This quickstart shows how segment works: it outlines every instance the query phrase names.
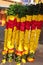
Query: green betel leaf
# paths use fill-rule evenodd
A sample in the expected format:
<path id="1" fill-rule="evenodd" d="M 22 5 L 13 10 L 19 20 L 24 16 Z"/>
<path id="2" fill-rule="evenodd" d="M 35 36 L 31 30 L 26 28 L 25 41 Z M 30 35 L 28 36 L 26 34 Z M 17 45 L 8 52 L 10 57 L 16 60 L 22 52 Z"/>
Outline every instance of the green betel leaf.
<path id="1" fill-rule="evenodd" d="M 43 3 L 40 3 L 39 6 L 40 6 L 40 10 L 39 13 L 43 15 Z"/>
<path id="2" fill-rule="evenodd" d="M 34 54 L 32 52 L 29 56 L 29 57 L 34 58 Z"/>
<path id="3" fill-rule="evenodd" d="M 38 15 L 39 11 L 39 6 L 35 5 L 33 5 L 33 15 Z"/>
<path id="4" fill-rule="evenodd" d="M 28 9 L 28 15 L 33 15 L 33 5 L 29 5 L 27 11 Z"/>
<path id="5" fill-rule="evenodd" d="M 20 18 L 25 16 L 28 15 L 34 15 L 43 14 L 43 4 L 41 2 L 40 4 L 32 5 L 33 4 L 26 6 L 28 5 L 19 5 L 21 4 L 10 5 L 8 9 L 7 10 L 7 15 L 14 15 L 14 16 L 18 14 L 18 18 L 19 16 Z"/>

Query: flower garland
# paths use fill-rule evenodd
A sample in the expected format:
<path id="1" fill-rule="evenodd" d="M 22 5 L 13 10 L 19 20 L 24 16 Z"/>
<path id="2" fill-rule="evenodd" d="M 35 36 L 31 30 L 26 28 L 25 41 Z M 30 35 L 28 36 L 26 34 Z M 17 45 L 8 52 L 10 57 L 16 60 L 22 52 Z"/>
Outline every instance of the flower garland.
<path id="1" fill-rule="evenodd" d="M 30 41 L 31 29 L 31 20 L 32 16 L 30 15 L 26 15 L 26 19 L 25 26 L 25 32 L 24 45 L 24 54 L 22 59 L 22 63 L 23 61 L 25 64 L 27 56 L 29 54 L 30 46 Z"/>
<path id="2" fill-rule="evenodd" d="M 43 4 L 41 3 L 42 4 L 32 5 L 27 6 L 21 5 L 17 5 L 19 4 L 14 5 L 10 5 L 9 10 L 8 8 L 7 15 L 8 15 L 7 18 L 8 18 L 6 23 L 5 36 L 4 45 L 3 58 L 2 62 L 4 63 L 8 60 L 10 63 L 13 59 L 13 54 L 15 54 L 15 63 L 16 61 L 17 65 L 20 65 L 22 63 L 20 62 L 26 63 L 26 61 L 33 62 L 34 60 L 34 56 L 38 46 L 38 41 L 40 36 L 41 30 L 43 19 Z"/>

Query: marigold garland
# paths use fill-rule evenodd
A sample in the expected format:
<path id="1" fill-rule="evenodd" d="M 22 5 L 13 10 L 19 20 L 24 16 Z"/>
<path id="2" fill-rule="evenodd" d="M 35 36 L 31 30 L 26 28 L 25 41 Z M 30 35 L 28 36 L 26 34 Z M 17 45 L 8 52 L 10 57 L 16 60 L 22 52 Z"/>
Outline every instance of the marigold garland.
<path id="1" fill-rule="evenodd" d="M 20 62 L 26 63 L 26 61 L 33 62 L 35 60 L 34 57 L 36 51 L 38 47 L 38 42 L 40 35 L 43 22 L 43 3 L 38 3 L 40 4 L 32 5 L 25 6 L 23 5 L 17 5 L 19 4 L 14 5 L 10 5 L 9 9 L 8 7 L 7 15 L 7 19 L 5 33 L 4 46 L 4 51 L 2 52 L 3 56 L 3 58 L 2 62 L 4 63 L 8 60 L 10 63 L 13 59 L 13 54 L 15 54 L 15 63 L 16 61 L 17 65 L 20 65 L 22 63 Z"/>

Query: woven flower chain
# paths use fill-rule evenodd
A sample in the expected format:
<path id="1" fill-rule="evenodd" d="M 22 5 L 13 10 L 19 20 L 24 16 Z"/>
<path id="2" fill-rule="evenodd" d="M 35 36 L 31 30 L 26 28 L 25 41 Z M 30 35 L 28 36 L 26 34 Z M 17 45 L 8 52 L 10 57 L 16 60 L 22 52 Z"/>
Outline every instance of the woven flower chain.
<path id="1" fill-rule="evenodd" d="M 38 42 L 40 35 L 41 30 L 43 22 L 43 4 L 41 3 L 39 4 L 26 6 L 17 4 L 15 5 L 10 5 L 9 9 L 8 7 L 7 15 L 7 19 L 5 33 L 4 46 L 4 51 L 2 52 L 3 56 L 3 58 L 2 62 L 5 63 L 7 61 L 11 62 L 12 60 L 15 59 L 15 60 L 17 63 L 17 65 L 20 65 L 22 61 L 24 64 L 26 61 L 33 62 L 34 60 L 34 55 L 36 51 L 38 46 Z M 15 58 L 14 58 L 14 54 L 15 54 Z"/>

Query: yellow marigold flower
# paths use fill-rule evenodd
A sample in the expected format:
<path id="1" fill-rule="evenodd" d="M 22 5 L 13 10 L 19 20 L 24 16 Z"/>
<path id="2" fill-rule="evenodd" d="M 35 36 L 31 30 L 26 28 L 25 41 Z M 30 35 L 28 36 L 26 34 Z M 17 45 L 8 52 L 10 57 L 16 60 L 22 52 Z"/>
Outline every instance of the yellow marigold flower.
<path id="1" fill-rule="evenodd" d="M 13 61 L 9 59 L 8 62 L 12 62 Z"/>
<path id="2" fill-rule="evenodd" d="M 25 22 L 26 18 L 24 17 L 22 17 L 21 20 L 21 22 Z"/>
<path id="3" fill-rule="evenodd" d="M 24 54 L 28 54 L 28 48 L 25 52 L 24 50 Z"/>
<path id="4" fill-rule="evenodd" d="M 33 50 L 29 50 L 31 51 L 29 52 L 34 54 L 36 52 Z"/>
<path id="5" fill-rule="evenodd" d="M 23 47 L 21 43 L 21 41 L 18 47 L 18 49 L 19 51 L 23 51 Z"/>
<path id="6" fill-rule="evenodd" d="M 37 19 L 38 15 L 33 15 L 32 17 L 32 21 L 33 20 L 37 21 L 38 17 Z"/>
<path id="7" fill-rule="evenodd" d="M 8 51 L 8 49 L 5 45 L 4 48 L 4 50 Z"/>
<path id="8" fill-rule="evenodd" d="M 17 22 L 22 22 L 19 20 L 21 19 L 17 17 Z"/>
<path id="9" fill-rule="evenodd" d="M 7 16 L 7 21 L 10 20 L 12 20 L 12 22 L 15 18 L 15 16 L 9 15 L 11 16 Z"/>
<path id="10" fill-rule="evenodd" d="M 8 49 L 14 48 L 14 45 L 10 43 L 12 42 L 8 40 L 7 45 Z"/>
<path id="11" fill-rule="evenodd" d="M 43 20 L 43 16 L 39 14 L 38 17 L 38 21 L 42 21 Z"/>
<path id="12" fill-rule="evenodd" d="M 3 63 L 5 64 L 6 63 L 6 59 L 3 59 L 2 62 Z"/>
<path id="13" fill-rule="evenodd" d="M 9 48 L 8 53 L 14 53 L 14 49 L 10 49 Z"/>
<path id="14" fill-rule="evenodd" d="M 5 50 L 3 51 L 2 52 L 3 55 L 7 54 L 7 51 Z"/>
<path id="15" fill-rule="evenodd" d="M 26 60 L 22 58 L 22 62 L 25 63 L 26 63 Z"/>
<path id="16" fill-rule="evenodd" d="M 17 63 L 16 65 L 21 65 L 21 63 Z"/>
<path id="17" fill-rule="evenodd" d="M 29 57 L 28 56 L 27 61 L 32 62 L 34 62 L 35 59 Z"/>
<path id="18" fill-rule="evenodd" d="M 26 15 L 26 21 L 30 21 L 31 23 L 32 16 L 28 15 Z"/>

